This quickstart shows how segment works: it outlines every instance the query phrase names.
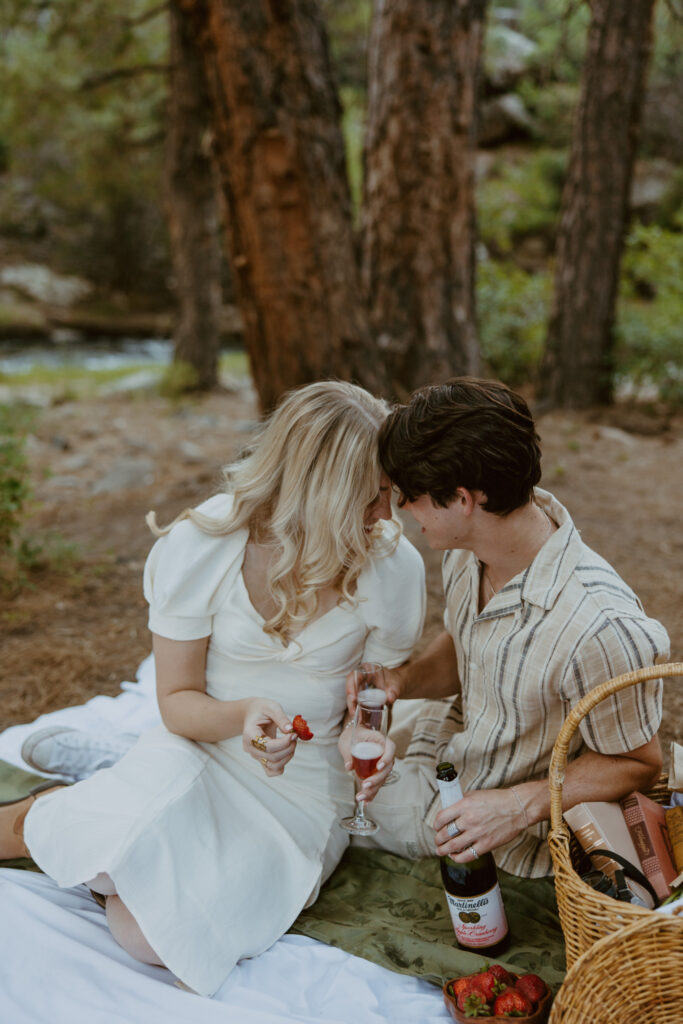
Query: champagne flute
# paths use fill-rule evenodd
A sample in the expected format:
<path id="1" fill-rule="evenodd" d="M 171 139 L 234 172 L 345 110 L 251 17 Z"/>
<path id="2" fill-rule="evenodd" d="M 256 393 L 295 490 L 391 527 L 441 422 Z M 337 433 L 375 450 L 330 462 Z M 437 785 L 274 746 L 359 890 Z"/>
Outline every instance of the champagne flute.
<path id="1" fill-rule="evenodd" d="M 365 716 L 359 706 L 353 719 L 351 741 L 351 754 L 353 766 L 356 776 L 362 781 L 377 772 L 377 765 L 384 751 L 384 738 L 386 711 L 383 706 L 379 711 L 379 717 L 376 709 L 371 716 Z M 356 835 L 373 835 L 380 827 L 365 814 L 365 801 L 356 801 L 354 814 L 341 820 L 340 825 L 347 831 Z"/>
<path id="2" fill-rule="evenodd" d="M 386 705 L 386 692 L 384 688 L 384 666 L 377 663 L 363 662 L 356 669 L 357 703 L 362 709 L 367 719 L 372 720 L 373 715 L 380 718 L 386 706 L 386 732 L 390 726 L 391 718 L 391 708 Z M 383 784 L 384 786 L 393 784 L 400 778 L 399 773 L 393 768 Z"/>

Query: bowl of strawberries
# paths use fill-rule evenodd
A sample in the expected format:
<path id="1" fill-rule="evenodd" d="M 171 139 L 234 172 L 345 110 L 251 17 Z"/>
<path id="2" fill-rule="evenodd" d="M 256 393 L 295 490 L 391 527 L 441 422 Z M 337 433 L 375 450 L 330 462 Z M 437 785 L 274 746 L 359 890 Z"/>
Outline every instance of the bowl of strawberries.
<path id="1" fill-rule="evenodd" d="M 447 981 L 443 987 L 444 1000 L 447 1008 L 457 1024 L 467 1024 L 472 1021 L 500 1022 L 501 1018 L 512 1018 L 519 1024 L 543 1024 L 547 1021 L 552 1000 L 552 992 L 544 981 L 536 974 L 517 975 L 508 971 L 500 964 L 493 964 L 476 973 Z"/>

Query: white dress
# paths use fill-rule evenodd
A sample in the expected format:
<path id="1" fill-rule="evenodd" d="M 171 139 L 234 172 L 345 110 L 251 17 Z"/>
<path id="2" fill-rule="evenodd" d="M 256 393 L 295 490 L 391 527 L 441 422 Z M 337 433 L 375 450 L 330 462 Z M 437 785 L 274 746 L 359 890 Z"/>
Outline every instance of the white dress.
<path id="1" fill-rule="evenodd" d="M 301 713 L 314 733 L 313 741 L 300 742 L 282 777 L 267 778 L 259 762 L 243 751 L 241 735 L 218 743 L 197 743 L 173 734 L 161 726 L 147 732 L 117 764 L 81 782 L 36 800 L 25 821 L 25 841 L 36 863 L 62 887 L 73 886 L 106 871 L 149 942 L 166 966 L 193 990 L 209 996 L 217 990 L 240 958 L 261 954 L 289 928 L 303 907 L 312 903 L 344 851 L 349 838 L 337 823 L 352 801 L 352 779 L 345 773 L 336 744 L 345 711 L 345 675 L 361 658 L 395 666 L 408 656 L 422 629 L 425 602 L 424 569 L 418 552 L 403 537 L 391 555 L 371 558 L 358 580 L 356 607 L 341 603 L 310 624 L 287 646 L 263 632 L 263 620 L 251 604 L 242 575 L 247 530 L 219 537 L 208 536 L 186 519 L 153 546 L 145 570 L 145 593 L 150 605 L 149 629 L 162 636 L 182 641 L 210 636 L 206 673 L 208 694 L 222 701 L 258 696 L 279 701 L 289 718 Z M 230 508 L 231 497 L 219 494 L 201 506 L 204 513 L 223 517 Z"/>

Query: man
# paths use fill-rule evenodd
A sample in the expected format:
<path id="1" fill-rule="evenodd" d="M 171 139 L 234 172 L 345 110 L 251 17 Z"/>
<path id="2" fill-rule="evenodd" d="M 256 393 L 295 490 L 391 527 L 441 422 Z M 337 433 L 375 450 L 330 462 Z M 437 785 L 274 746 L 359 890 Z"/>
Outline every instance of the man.
<path id="1" fill-rule="evenodd" d="M 399 493 L 399 504 L 414 516 L 431 548 L 444 551 L 445 630 L 422 655 L 385 674 L 388 701 L 430 697 L 419 713 L 396 785 L 380 789 L 371 812 L 381 828 L 372 844 L 412 857 L 446 853 L 460 863 L 493 849 L 498 866 L 523 877 L 543 877 L 552 871 L 546 838 L 550 808 L 547 774 L 553 744 L 569 709 L 592 687 L 616 675 L 667 659 L 669 647 L 665 628 L 645 615 L 637 597 L 606 562 L 583 543 L 566 509 L 550 494 L 536 487 L 540 477 L 540 442 L 525 400 L 498 382 L 456 377 L 445 384 L 422 389 L 388 418 L 380 434 L 381 464 Z M 632 790 L 647 790 L 661 771 L 661 754 L 657 733 L 661 715 L 661 681 L 629 688 L 599 704 L 583 721 L 571 747 L 563 790 L 565 807 L 584 801 L 615 801 Z M 442 759 L 455 763 L 465 792 L 463 800 L 441 811 L 434 775 L 435 764 Z M 364 789 L 369 799 L 375 794 L 374 780 L 365 780 Z M 356 698 L 349 677 L 349 706 Z"/>

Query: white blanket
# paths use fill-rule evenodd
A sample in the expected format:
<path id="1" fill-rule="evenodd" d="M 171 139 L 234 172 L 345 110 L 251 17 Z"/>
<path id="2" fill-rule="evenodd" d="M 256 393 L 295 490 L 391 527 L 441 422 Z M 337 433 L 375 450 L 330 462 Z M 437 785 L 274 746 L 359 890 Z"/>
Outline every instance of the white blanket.
<path id="1" fill-rule="evenodd" d="M 3 869 L 0 873 L 0 1023 L 5 1024 L 251 1024 L 430 1024 L 451 1021 L 438 989 L 422 980 L 401 975 L 303 936 L 286 935 L 260 957 L 242 961 L 212 1000 L 179 989 L 171 972 L 136 962 L 118 946 L 109 933 L 103 912 L 84 886 L 61 890 L 47 877 L 36 873 Z M 151 656 L 141 663 L 136 682 L 125 682 L 117 698 L 97 697 L 82 706 L 60 710 L 29 724 L 10 728 L 0 735 L 0 759 L 23 766 L 19 751 L 26 736 L 37 728 L 56 723 L 104 732 L 140 732 L 159 720 L 154 691 L 153 662 Z"/>

